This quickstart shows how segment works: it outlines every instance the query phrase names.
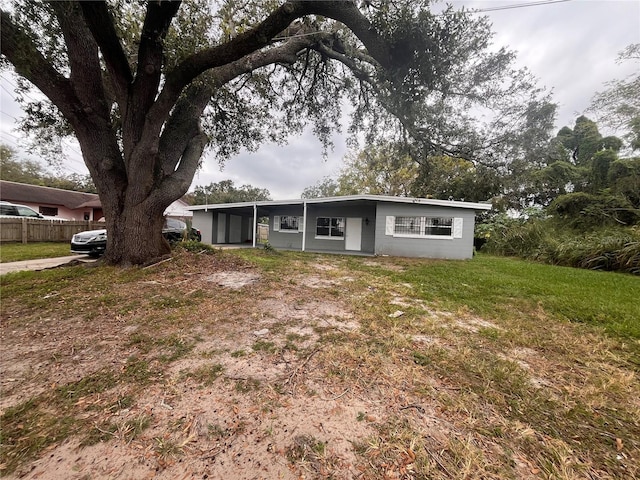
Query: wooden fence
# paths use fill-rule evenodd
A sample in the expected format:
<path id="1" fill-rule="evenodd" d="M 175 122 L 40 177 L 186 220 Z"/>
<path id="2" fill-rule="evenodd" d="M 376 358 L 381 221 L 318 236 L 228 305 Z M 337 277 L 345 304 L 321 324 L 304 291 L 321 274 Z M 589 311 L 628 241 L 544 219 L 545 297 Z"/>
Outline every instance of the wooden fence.
<path id="1" fill-rule="evenodd" d="M 268 240 L 269 225 L 267 224 L 259 223 L 257 226 L 257 234 L 256 239 L 257 243 L 263 244 L 267 242 Z"/>
<path id="2" fill-rule="evenodd" d="M 70 242 L 73 235 L 79 232 L 89 230 L 95 230 L 105 228 L 104 222 L 88 221 L 69 221 L 23 218 L 18 217 L 14 218 L 0 218 L 0 242 L 20 242 L 24 243 L 35 242 Z"/>

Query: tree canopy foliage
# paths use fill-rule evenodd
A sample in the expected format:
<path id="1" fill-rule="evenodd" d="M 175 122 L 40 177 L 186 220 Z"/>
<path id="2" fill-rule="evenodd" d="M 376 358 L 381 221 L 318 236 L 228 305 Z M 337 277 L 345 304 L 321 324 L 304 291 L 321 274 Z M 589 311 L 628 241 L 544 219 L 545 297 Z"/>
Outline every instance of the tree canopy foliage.
<path id="1" fill-rule="evenodd" d="M 48 171 L 42 164 L 35 161 L 16 158 L 16 154 L 14 150 L 4 145 L 0 144 L 0 179 L 3 180 L 75 191 L 90 193 L 97 193 L 90 176 L 77 174 L 63 175 L 57 175 Z"/>
<path id="2" fill-rule="evenodd" d="M 365 193 L 412 196 L 473 201 L 492 201 L 497 211 L 515 210 L 523 213 L 526 209 L 550 207 L 549 213 L 574 216 L 589 209 L 588 221 L 574 223 L 583 225 L 612 224 L 628 225 L 637 223 L 639 208 L 640 176 L 638 158 L 619 158 L 623 143 L 618 137 L 602 136 L 595 122 L 584 116 L 579 116 L 573 128 L 567 126 L 560 129 L 555 137 L 551 137 L 551 123 L 548 118 L 534 127 L 534 132 L 526 131 L 515 141 L 528 140 L 518 144 L 511 140 L 512 157 L 510 161 L 490 164 L 476 164 L 464 159 L 446 156 L 431 156 L 419 162 L 405 153 L 401 144 L 369 146 L 357 154 L 349 154 L 345 159 L 345 166 L 335 178 L 327 177 L 314 186 L 306 188 L 302 197 L 347 195 Z"/>
<path id="3" fill-rule="evenodd" d="M 475 165 L 471 161 L 444 155 L 428 158 L 418 163 L 405 150 L 403 144 L 386 144 L 368 146 L 357 154 L 351 153 L 346 156 L 344 166 L 335 178 L 326 177 L 315 185 L 305 188 L 302 194 L 303 198 L 365 194 L 399 196 L 407 196 L 474 201 L 486 201 L 500 193 L 500 183 L 496 169 L 481 165 Z"/>
<path id="4" fill-rule="evenodd" d="M 618 56 L 618 62 L 633 62 L 639 65 L 633 74 L 624 79 L 617 79 L 607 83 L 607 89 L 594 95 L 590 110 L 598 114 L 601 123 L 615 130 L 625 131 L 625 137 L 631 150 L 640 150 L 640 42 L 626 47 Z"/>
<path id="5" fill-rule="evenodd" d="M 193 191 L 189 196 L 193 204 L 200 205 L 222 203 L 231 203 L 257 201 L 271 200 L 270 192 L 266 189 L 256 187 L 249 185 L 235 186 L 233 180 L 226 180 L 215 183 L 211 183 L 206 186 L 196 186 Z"/>
<path id="6" fill-rule="evenodd" d="M 577 118 L 573 128 L 563 127 L 549 145 L 547 165 L 533 171 L 530 183 L 536 210 L 524 209 L 521 216 L 516 218 L 502 213 L 492 213 L 476 228 L 477 244 L 485 243 L 490 252 L 512 255 L 564 265 L 598 269 L 616 270 L 640 274 L 640 157 L 620 157 L 624 143 L 617 137 L 602 137 L 596 123 L 583 116 Z"/>
<path id="7" fill-rule="evenodd" d="M 11 64 L 22 79 L 18 96 L 29 115 L 23 126 L 43 143 L 58 136 L 75 134 L 103 205 L 109 237 L 105 261 L 118 264 L 140 264 L 169 250 L 161 234 L 162 214 L 166 206 L 186 193 L 207 147 L 220 162 L 243 149 L 254 149 L 267 139 L 280 141 L 309 125 L 327 147 L 333 132 L 339 129 L 344 102 L 352 103 L 351 132 L 366 132 L 368 142 L 381 135 L 404 143 L 415 159 L 446 154 L 478 163 L 508 156 L 500 140 L 520 131 L 528 111 L 544 104 L 544 96 L 527 71 L 512 68 L 514 53 L 491 47 L 492 32 L 487 18 L 449 8 L 437 15 L 430 12 L 430 0 L 403 2 L 384 0 L 373 2 L 310 0 L 236 2 L 232 0 L 207 1 L 91 2 L 18 0 L 10 11 L 2 10 L 1 45 L 4 65 Z M 49 101 L 30 101 L 26 93 L 35 85 Z M 151 236 L 147 242 L 136 242 L 140 235 Z"/>

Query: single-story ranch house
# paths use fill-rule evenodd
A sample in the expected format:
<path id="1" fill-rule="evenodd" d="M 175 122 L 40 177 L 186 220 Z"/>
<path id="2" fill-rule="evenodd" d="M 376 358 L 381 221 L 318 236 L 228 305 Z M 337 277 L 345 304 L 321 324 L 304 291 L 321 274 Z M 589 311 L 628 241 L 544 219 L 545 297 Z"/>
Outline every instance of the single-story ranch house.
<path id="1" fill-rule="evenodd" d="M 7 201 L 12 203 L 25 205 L 44 215 L 70 220 L 96 221 L 104 215 L 98 194 L 87 193 L 8 181 L 0 181 L 0 200 Z"/>
<path id="2" fill-rule="evenodd" d="M 0 180 L 0 200 L 28 206 L 40 213 L 52 217 L 58 217 L 65 220 L 98 221 L 103 218 L 103 210 L 98 194 L 87 193 L 29 184 Z M 184 220 L 191 219 L 192 213 L 187 209 L 188 204 L 180 199 L 175 201 L 165 210 L 164 215 L 168 217 Z"/>
<path id="3" fill-rule="evenodd" d="M 490 210 L 491 204 L 418 198 L 398 197 L 370 195 L 349 196 L 283 201 L 265 201 L 191 206 L 194 227 L 200 229 L 203 242 L 214 244 L 251 244 L 256 247 L 256 228 L 260 218 L 268 217 L 269 230 L 268 237 L 270 245 L 275 248 L 303 251 L 457 259 L 472 258 L 475 216 L 476 212 Z"/>

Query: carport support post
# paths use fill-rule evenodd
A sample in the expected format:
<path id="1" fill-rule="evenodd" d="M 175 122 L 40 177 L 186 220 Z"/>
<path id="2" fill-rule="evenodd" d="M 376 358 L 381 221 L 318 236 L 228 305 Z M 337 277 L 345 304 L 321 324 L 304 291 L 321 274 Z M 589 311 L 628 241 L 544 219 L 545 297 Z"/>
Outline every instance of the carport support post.
<path id="1" fill-rule="evenodd" d="M 302 235 L 303 233 L 302 242 L 302 246 L 301 250 L 305 252 L 306 240 L 306 228 L 307 208 L 307 203 L 305 200 L 303 203 L 303 222 Z"/>
<path id="2" fill-rule="evenodd" d="M 256 246 L 257 228 L 257 204 L 254 204 L 253 207 L 253 236 L 252 234 L 253 240 L 253 248 L 257 247 Z"/>

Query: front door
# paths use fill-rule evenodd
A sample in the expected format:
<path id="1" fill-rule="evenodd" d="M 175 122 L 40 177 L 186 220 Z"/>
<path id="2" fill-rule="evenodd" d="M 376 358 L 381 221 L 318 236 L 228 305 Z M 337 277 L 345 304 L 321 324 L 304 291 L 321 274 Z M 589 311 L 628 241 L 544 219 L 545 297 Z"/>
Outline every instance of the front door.
<path id="1" fill-rule="evenodd" d="M 357 251 L 361 250 L 362 222 L 362 218 L 349 218 L 349 216 L 346 220 L 346 225 L 345 250 Z"/>

